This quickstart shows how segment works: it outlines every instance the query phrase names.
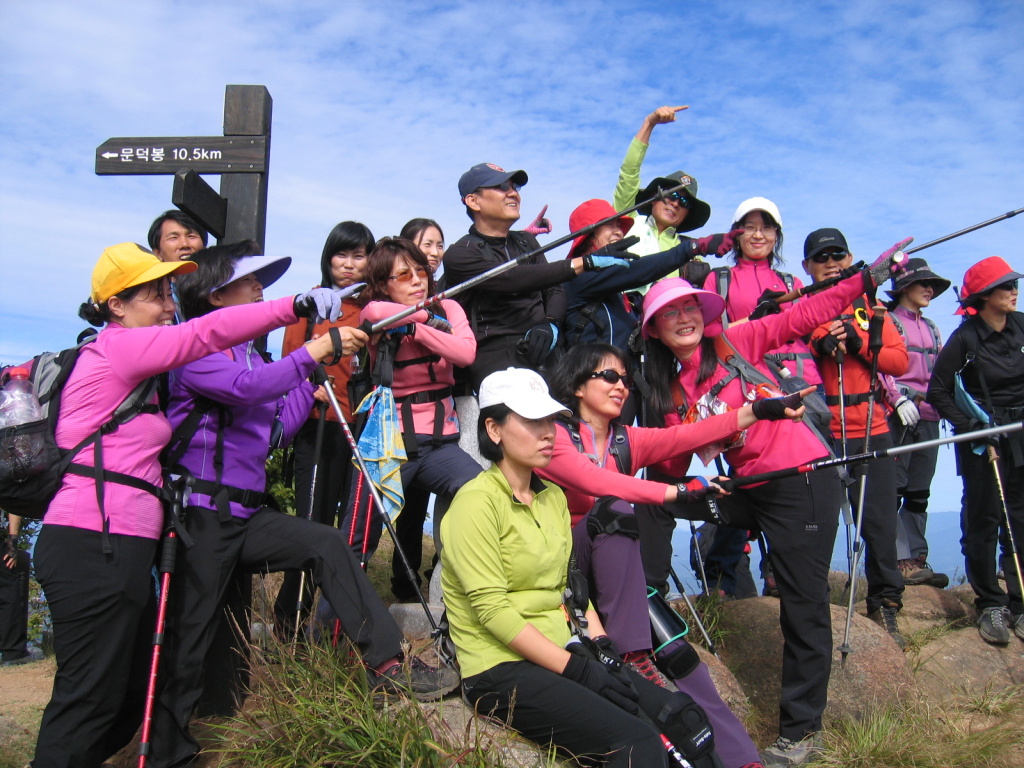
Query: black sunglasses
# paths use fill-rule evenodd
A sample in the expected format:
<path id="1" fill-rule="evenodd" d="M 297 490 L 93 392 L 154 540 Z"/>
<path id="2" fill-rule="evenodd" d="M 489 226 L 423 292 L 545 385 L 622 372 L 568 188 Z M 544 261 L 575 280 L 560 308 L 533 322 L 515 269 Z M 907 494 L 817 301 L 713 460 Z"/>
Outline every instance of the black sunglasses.
<path id="1" fill-rule="evenodd" d="M 843 251 L 827 253 L 819 253 L 809 258 L 811 261 L 817 264 L 825 264 L 830 261 L 840 262 L 850 255 L 849 252 Z"/>
<path id="2" fill-rule="evenodd" d="M 1018 280 L 1016 279 L 1014 280 L 1005 282 L 995 286 L 995 289 L 998 289 L 1006 291 L 1018 291 Z"/>
<path id="3" fill-rule="evenodd" d="M 679 192 L 674 192 L 670 193 L 662 193 L 662 197 L 668 200 L 672 200 L 678 203 L 681 208 L 688 209 L 691 207 L 690 202 L 684 194 Z"/>
<path id="4" fill-rule="evenodd" d="M 610 369 L 603 370 L 590 373 L 586 378 L 589 379 L 595 379 L 599 378 L 610 384 L 616 384 L 621 380 L 626 388 L 632 388 L 633 383 L 630 377 L 625 374 L 621 374 L 617 371 Z"/>

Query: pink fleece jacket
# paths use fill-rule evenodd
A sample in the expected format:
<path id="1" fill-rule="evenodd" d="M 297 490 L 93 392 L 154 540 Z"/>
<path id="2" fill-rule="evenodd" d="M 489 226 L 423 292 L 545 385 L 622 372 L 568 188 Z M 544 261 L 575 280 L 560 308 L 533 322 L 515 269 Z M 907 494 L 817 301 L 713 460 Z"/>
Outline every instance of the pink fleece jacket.
<path id="1" fill-rule="evenodd" d="M 396 362 L 418 359 L 436 354 L 440 359 L 434 362 L 423 362 L 395 368 L 393 387 L 394 396 L 398 399 L 407 395 L 454 386 L 454 366 L 467 367 L 475 361 L 477 342 L 461 305 L 451 299 L 440 301 L 453 332 L 438 330 L 424 323 L 428 318 L 427 310 L 421 310 L 395 325 L 413 324 L 413 336 L 403 339 L 396 354 Z M 363 308 L 360 318 L 361 322 L 376 323 L 409 308 L 404 305 L 382 301 L 373 301 Z M 416 435 L 433 435 L 436 402 L 411 404 Z M 443 435 L 459 434 L 459 423 L 454 408 L 454 397 L 447 397 L 441 403 L 445 410 Z M 398 412 L 401 421 L 403 409 L 399 405 Z M 376 347 L 371 350 L 375 359 Z"/>
<path id="2" fill-rule="evenodd" d="M 756 307 L 760 297 L 765 290 L 788 292 L 786 284 L 770 266 L 767 260 L 758 261 L 741 259 L 730 270 L 726 307 L 726 315 L 730 322 L 747 318 Z M 821 378 L 807 346 L 800 338 L 787 340 L 775 349 L 769 351 L 773 354 L 788 354 L 801 355 L 801 360 L 784 360 L 784 365 L 792 373 L 803 377 L 809 384 L 816 385 L 821 383 Z M 717 273 L 711 272 L 705 281 L 703 289 L 718 293 Z M 792 309 L 800 301 L 781 304 L 784 312 Z M 795 289 L 803 288 L 803 282 L 794 274 L 793 279 Z"/>
<path id="3" fill-rule="evenodd" d="M 550 465 L 536 471 L 538 475 L 559 485 L 565 492 L 574 527 L 587 514 L 598 496 L 613 495 L 631 503 L 662 504 L 667 484 L 642 479 L 620 473 L 614 457 L 605 451 L 603 465 L 596 461 L 597 452 L 592 431 L 584 423 L 580 431 L 584 452 L 580 452 L 573 444 L 566 425 L 558 423 L 554 452 Z M 738 431 L 738 411 L 710 418 L 695 424 L 682 424 L 667 428 L 626 427 L 633 473 L 653 464 L 685 454 L 688 467 L 690 453 L 702 445 L 724 439 Z"/>
<path id="4" fill-rule="evenodd" d="M 136 386 L 145 379 L 258 336 L 270 330 L 296 321 L 292 296 L 273 301 L 226 308 L 179 325 L 126 328 L 114 322 L 107 325 L 92 343 L 85 346 L 64 390 L 55 438 L 60 448 L 71 448 L 105 423 Z M 163 413 L 141 414 L 102 439 L 104 469 L 116 471 L 162 486 L 159 454 L 171 437 L 171 427 Z M 111 482 L 104 483 L 104 505 L 111 533 L 158 539 L 165 519 L 160 501 L 147 492 Z M 67 473 L 44 518 L 44 524 L 69 526 L 97 531 L 104 528 L 93 479 Z M 75 463 L 93 465 L 94 449 L 91 445 L 76 456 Z"/>

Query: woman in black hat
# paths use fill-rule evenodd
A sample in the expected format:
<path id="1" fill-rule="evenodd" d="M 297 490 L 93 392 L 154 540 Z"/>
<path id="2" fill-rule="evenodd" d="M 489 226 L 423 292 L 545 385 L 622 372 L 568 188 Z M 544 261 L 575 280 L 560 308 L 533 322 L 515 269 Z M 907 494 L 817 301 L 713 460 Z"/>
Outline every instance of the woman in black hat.
<path id="1" fill-rule="evenodd" d="M 935 274 L 924 259 L 914 258 L 908 261 L 906 271 L 893 281 L 889 305 L 890 317 L 907 346 L 909 361 L 908 372 L 898 377 L 882 376 L 886 396 L 893 410 L 889 418 L 891 432 L 897 445 L 904 445 L 938 439 L 940 416 L 933 406 L 924 401 L 928 386 L 941 346 L 941 334 L 934 322 L 923 316 L 922 310 L 950 287 L 950 281 Z M 898 565 L 906 585 L 927 585 L 945 589 L 949 581 L 947 574 L 935 573 L 927 563 L 928 546 L 925 535 L 930 484 L 936 468 L 938 445 L 930 448 L 899 455 L 897 459 L 897 499 L 900 523 L 897 528 L 897 551 Z"/>
<path id="2" fill-rule="evenodd" d="M 1020 421 L 1024 413 L 1024 317 L 1017 311 L 1018 281 L 1023 275 L 1015 271 L 1001 258 L 993 255 L 970 267 L 965 274 L 958 312 L 968 315 L 938 356 L 926 399 L 960 433 L 996 424 Z M 978 628 L 983 640 L 996 645 L 1008 645 L 1011 631 L 1024 641 L 1024 606 L 1017 544 L 1024 541 L 1024 439 L 1019 431 L 984 443 L 957 443 L 958 472 L 964 481 L 961 516 L 961 545 L 965 558 L 967 577 L 975 593 L 975 604 L 980 613 Z M 1007 593 L 999 586 L 996 573 L 996 541 L 1002 544 L 1001 565 L 1007 581 Z M 956 377 L 959 372 L 963 388 L 958 398 Z"/>

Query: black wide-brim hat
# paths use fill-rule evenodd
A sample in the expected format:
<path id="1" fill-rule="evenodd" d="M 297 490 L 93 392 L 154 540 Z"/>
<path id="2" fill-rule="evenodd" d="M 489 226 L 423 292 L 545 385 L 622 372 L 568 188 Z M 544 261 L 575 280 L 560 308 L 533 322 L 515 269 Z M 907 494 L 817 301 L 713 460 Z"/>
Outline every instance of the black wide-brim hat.
<path id="1" fill-rule="evenodd" d="M 652 180 L 647 187 L 639 192 L 635 199 L 634 205 L 654 197 L 660 189 L 669 189 L 684 185 L 684 190 L 689 202 L 689 212 L 677 231 L 682 232 L 689 232 L 703 227 L 709 219 L 711 214 L 711 206 L 697 197 L 698 183 L 695 178 L 681 171 L 677 171 L 665 177 L 659 177 Z M 640 214 L 650 216 L 652 212 L 652 202 L 648 202 L 637 209 Z"/>
<path id="2" fill-rule="evenodd" d="M 925 259 L 921 258 L 910 258 L 907 262 L 905 270 L 899 274 L 898 279 L 894 277 L 892 281 L 892 289 L 885 292 L 895 301 L 898 294 L 914 283 L 921 282 L 930 282 L 934 284 L 935 290 L 932 298 L 936 298 L 947 290 L 951 286 L 951 281 L 935 274 L 930 268 Z"/>

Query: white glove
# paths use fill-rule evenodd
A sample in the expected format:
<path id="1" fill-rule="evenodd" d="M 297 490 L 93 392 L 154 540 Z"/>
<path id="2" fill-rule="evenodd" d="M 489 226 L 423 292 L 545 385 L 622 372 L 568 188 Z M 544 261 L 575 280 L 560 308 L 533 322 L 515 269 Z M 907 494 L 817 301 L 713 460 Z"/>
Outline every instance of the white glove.
<path id="1" fill-rule="evenodd" d="M 901 421 L 908 429 L 912 429 L 916 427 L 920 420 L 920 415 L 919 410 L 912 400 L 903 395 L 895 404 L 895 409 Z"/>

